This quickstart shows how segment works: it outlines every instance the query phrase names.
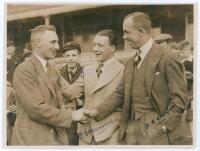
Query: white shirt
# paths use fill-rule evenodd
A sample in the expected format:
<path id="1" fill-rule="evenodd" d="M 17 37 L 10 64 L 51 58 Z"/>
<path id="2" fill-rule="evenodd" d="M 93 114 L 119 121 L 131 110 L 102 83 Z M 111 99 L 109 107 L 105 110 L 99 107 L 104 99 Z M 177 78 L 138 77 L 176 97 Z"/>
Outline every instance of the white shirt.
<path id="1" fill-rule="evenodd" d="M 150 39 L 148 39 L 150 40 L 146 42 L 143 46 L 139 48 L 141 51 L 140 55 L 141 59 L 141 60 L 138 65 L 138 69 L 139 69 L 144 59 L 151 48 L 153 44 L 153 42 L 154 42 L 152 38 Z"/>
<path id="2" fill-rule="evenodd" d="M 45 71 L 46 72 L 47 72 L 47 68 L 46 64 L 47 66 L 47 61 L 39 56 L 35 53 L 34 54 L 38 60 L 39 60 L 42 65 L 42 66 Z"/>

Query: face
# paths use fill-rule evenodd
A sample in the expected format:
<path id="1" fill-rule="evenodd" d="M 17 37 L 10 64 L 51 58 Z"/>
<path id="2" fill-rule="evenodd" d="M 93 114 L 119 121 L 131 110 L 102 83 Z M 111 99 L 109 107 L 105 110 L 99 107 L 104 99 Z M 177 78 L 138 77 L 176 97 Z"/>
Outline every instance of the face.
<path id="1" fill-rule="evenodd" d="M 49 60 L 47 59 L 51 59 L 55 58 L 56 54 L 56 52 L 59 48 L 58 41 L 58 37 L 55 31 L 52 31 L 48 30 L 46 31 L 45 31 L 43 35 L 40 38 L 39 46 L 40 48 L 40 56 L 43 58 Z"/>
<path id="2" fill-rule="evenodd" d="M 93 50 L 95 53 L 97 60 L 98 61 L 104 62 L 105 61 L 110 59 L 111 58 L 112 58 L 114 51 L 115 47 L 112 45 L 110 45 L 110 42 L 108 37 L 104 36 L 96 35 L 94 39 L 94 46 Z"/>
<path id="3" fill-rule="evenodd" d="M 72 49 L 74 50 L 69 50 L 64 53 L 63 55 L 67 64 L 68 67 L 71 68 L 75 68 L 77 66 L 79 58 L 79 51 L 76 49 Z"/>
<path id="4" fill-rule="evenodd" d="M 126 42 L 127 43 L 129 48 L 136 49 L 140 47 L 140 45 L 139 41 L 141 37 L 142 36 L 140 31 L 135 29 L 134 29 L 133 25 L 133 21 L 132 18 L 128 17 L 130 18 L 126 18 L 123 23 L 123 31 L 124 33 L 123 38 Z"/>
<path id="5" fill-rule="evenodd" d="M 14 55 L 15 50 L 15 46 L 8 46 L 7 49 L 7 55 L 12 56 L 10 55 Z"/>
<path id="6" fill-rule="evenodd" d="M 188 57 L 190 55 L 191 51 L 191 45 L 188 45 L 184 47 L 183 52 L 183 57 Z"/>

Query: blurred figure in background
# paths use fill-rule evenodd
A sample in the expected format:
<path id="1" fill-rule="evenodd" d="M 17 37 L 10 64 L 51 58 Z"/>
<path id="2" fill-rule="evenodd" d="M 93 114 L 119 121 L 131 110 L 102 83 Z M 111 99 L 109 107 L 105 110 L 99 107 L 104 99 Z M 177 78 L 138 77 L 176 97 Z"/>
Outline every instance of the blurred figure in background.
<path id="1" fill-rule="evenodd" d="M 67 82 L 68 80 L 69 84 L 72 84 L 78 82 L 82 82 L 83 84 L 83 68 L 79 63 L 79 59 L 81 51 L 81 48 L 79 44 L 74 42 L 67 42 L 64 47 L 63 50 L 63 57 L 65 58 L 66 64 L 61 70 L 61 74 Z M 77 131 L 77 123 L 72 123 L 71 127 L 68 129 L 67 130 L 68 135 L 69 139 L 69 145 L 78 145 L 79 143 L 78 144 L 79 139 Z M 73 111 L 83 106 L 83 97 L 82 95 L 80 99 L 70 100 L 66 98 L 65 99 L 65 104 L 67 109 L 71 109 Z"/>
<path id="2" fill-rule="evenodd" d="M 188 109 L 186 117 L 187 120 L 190 121 L 191 129 L 193 126 L 193 104 L 192 106 L 193 98 L 193 61 L 192 48 L 191 44 L 188 41 L 184 40 L 180 42 L 179 43 L 178 48 L 180 57 L 184 65 L 185 69 L 185 76 L 187 81 L 187 85 L 189 93 L 188 101 L 189 99 Z M 192 131 L 193 133 L 193 128 Z"/>
<path id="3" fill-rule="evenodd" d="M 184 41 L 179 42 L 179 47 L 178 45 L 179 49 L 178 47 L 180 57 L 185 67 L 185 73 L 187 81 L 188 88 L 191 94 L 192 94 L 193 84 L 193 58 L 191 48 L 192 48 L 189 42 L 184 40 Z"/>
<path id="4" fill-rule="evenodd" d="M 16 50 L 14 41 L 7 41 L 7 81 L 9 81 L 12 85 L 13 76 L 15 69 L 20 62 L 20 58 L 19 57 L 15 55 L 15 50 Z"/>
<path id="5" fill-rule="evenodd" d="M 170 34 L 162 33 L 164 34 L 160 34 L 158 35 L 154 38 L 155 42 L 164 46 L 166 46 L 170 44 L 173 38 Z"/>
<path id="6" fill-rule="evenodd" d="M 7 120 L 7 143 L 9 146 L 11 142 L 11 138 L 12 132 L 16 117 L 16 106 L 15 93 L 12 84 L 13 76 L 15 69 L 18 64 L 15 57 L 15 43 L 12 41 L 7 41 L 7 107 L 6 105 L 7 110 L 6 114 Z"/>

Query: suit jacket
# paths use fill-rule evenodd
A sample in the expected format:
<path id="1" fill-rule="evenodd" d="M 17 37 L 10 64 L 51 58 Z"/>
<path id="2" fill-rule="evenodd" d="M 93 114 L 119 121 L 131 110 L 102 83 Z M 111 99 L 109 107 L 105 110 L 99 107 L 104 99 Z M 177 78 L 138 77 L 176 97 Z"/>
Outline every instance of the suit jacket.
<path id="1" fill-rule="evenodd" d="M 67 144 L 68 139 L 66 134 L 64 128 L 70 127 L 72 119 L 71 118 L 71 111 L 66 110 L 61 108 L 63 102 L 62 97 L 60 90 L 59 78 L 60 76 L 57 71 L 50 67 L 48 76 L 38 59 L 33 55 L 29 59 L 18 66 L 15 72 L 14 77 L 14 87 L 16 90 L 17 96 L 17 100 L 16 104 L 17 108 L 17 116 L 12 137 L 12 145 L 56 145 Z"/>
<path id="2" fill-rule="evenodd" d="M 85 101 L 84 108 L 92 109 L 99 105 L 102 102 L 115 90 L 123 74 L 124 66 L 120 63 L 114 58 L 113 59 L 111 63 L 106 66 L 104 68 L 102 73 L 98 79 L 96 71 L 97 66 L 95 65 L 86 68 L 84 72 L 84 79 L 85 97 Z M 119 126 L 119 125 L 121 118 L 121 112 L 114 112 L 114 111 L 111 113 L 105 118 L 97 122 L 97 121 L 93 120 L 89 120 L 86 124 L 82 125 L 79 125 L 79 135 L 82 140 L 88 143 L 91 143 L 93 135 L 94 135 L 95 141 L 97 142 L 105 140 L 111 137 L 112 137 L 112 135 Z M 111 100 L 106 100 L 109 101 Z"/>
<path id="3" fill-rule="evenodd" d="M 147 67 L 145 75 L 145 85 L 147 93 L 146 99 L 149 99 L 153 105 L 155 110 L 161 117 L 165 117 L 163 121 L 159 125 L 165 125 L 170 132 L 169 136 L 171 143 L 176 144 L 187 144 L 189 140 L 191 135 L 189 125 L 186 123 L 183 112 L 187 107 L 188 103 L 187 96 L 188 98 L 188 93 L 185 81 L 184 74 L 184 69 L 182 64 L 179 60 L 177 54 L 169 49 L 154 43 L 148 54 L 148 60 Z M 98 120 L 105 117 L 117 107 L 121 104 L 123 104 L 122 119 L 120 126 L 118 139 L 120 141 L 124 140 L 126 129 L 128 122 L 131 110 L 131 100 L 132 86 L 132 82 L 134 67 L 134 56 L 126 63 L 125 72 L 123 77 L 115 92 L 106 99 L 101 105 L 97 107 L 99 114 Z"/>

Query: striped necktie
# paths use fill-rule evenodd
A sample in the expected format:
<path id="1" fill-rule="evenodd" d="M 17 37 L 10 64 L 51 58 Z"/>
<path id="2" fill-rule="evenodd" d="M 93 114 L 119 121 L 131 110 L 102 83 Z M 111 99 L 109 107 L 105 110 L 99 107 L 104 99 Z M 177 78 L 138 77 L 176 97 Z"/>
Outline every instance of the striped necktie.
<path id="1" fill-rule="evenodd" d="M 141 60 L 141 55 L 140 57 L 141 51 L 140 49 L 137 49 L 136 54 L 134 60 L 136 66 L 138 66 L 138 64 L 139 64 Z"/>
<path id="2" fill-rule="evenodd" d="M 99 62 L 99 64 L 96 70 L 96 71 L 98 78 L 99 78 L 102 72 L 102 69 L 104 65 L 103 62 Z"/>

